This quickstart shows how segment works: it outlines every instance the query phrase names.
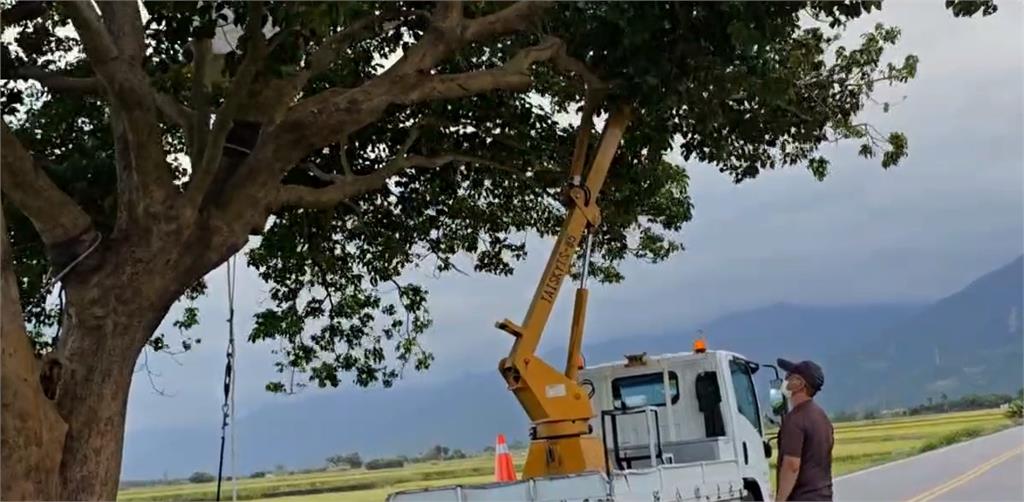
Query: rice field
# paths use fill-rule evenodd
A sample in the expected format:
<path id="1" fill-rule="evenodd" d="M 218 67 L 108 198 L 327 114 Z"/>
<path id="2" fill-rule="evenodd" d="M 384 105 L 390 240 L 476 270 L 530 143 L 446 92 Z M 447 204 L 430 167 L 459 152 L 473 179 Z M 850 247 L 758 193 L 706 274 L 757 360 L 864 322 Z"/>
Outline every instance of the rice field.
<path id="1" fill-rule="evenodd" d="M 414 464 L 402 468 L 371 471 L 362 470 L 336 471 L 239 480 L 239 500 L 272 500 L 276 502 L 372 502 L 384 500 L 387 494 L 394 491 L 452 484 L 488 483 L 493 477 L 493 457 L 486 456 L 460 460 Z M 1000 411 L 993 410 L 841 423 L 835 425 L 836 443 L 833 465 L 835 476 L 851 472 L 1006 428 L 1013 424 Z M 202 483 L 125 489 L 119 493 L 119 500 L 145 502 L 213 500 L 215 492 L 215 483 Z M 513 452 L 517 469 L 521 469 L 526 452 Z M 225 483 L 226 499 L 230 500 L 230 483 Z"/>

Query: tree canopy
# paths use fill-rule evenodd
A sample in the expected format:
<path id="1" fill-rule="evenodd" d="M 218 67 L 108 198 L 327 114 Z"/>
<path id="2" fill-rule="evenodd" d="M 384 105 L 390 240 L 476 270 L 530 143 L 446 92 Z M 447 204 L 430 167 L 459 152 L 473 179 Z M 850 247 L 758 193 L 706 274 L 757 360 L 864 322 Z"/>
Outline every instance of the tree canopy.
<path id="1" fill-rule="evenodd" d="M 145 4 L 143 73 L 163 114 L 157 132 L 169 161 L 165 169 L 179 191 L 189 192 L 200 148 L 207 125 L 184 115 L 217 113 L 210 143 L 224 142 L 225 121 L 266 127 L 276 117 L 272 138 L 307 128 L 278 147 L 289 158 L 272 167 L 283 176 L 272 219 L 248 261 L 271 286 L 275 306 L 260 313 L 251 340 L 284 339 L 283 364 L 310 371 L 317 382 L 337 385 L 339 371 L 355 371 L 357 383 L 391 382 L 398 373 L 385 362 L 388 350 L 423 369 L 430 361 L 415 338 L 429 326 L 424 288 L 395 282 L 404 268 L 425 263 L 447 272 L 460 252 L 472 256 L 477 271 L 507 275 L 526 252 L 524 233 L 553 234 L 561 224 L 559 198 L 575 126 L 555 117 L 578 113 L 588 90 L 607 96 L 594 104 L 599 114 L 614 99 L 629 99 L 638 110 L 602 198 L 607 217 L 595 245 L 596 273 L 602 280 L 621 280 L 613 265 L 628 257 L 658 262 L 681 248 L 673 235 L 692 215 L 685 170 L 663 160 L 676 144 L 684 159 L 712 163 L 739 183 L 777 166 L 804 165 L 819 179 L 827 173 L 829 161 L 815 152 L 822 143 L 850 139 L 862 142 L 860 153 L 890 167 L 907 154 L 907 138 L 899 132 L 883 133 L 856 119 L 877 85 L 905 82 L 915 75 L 916 57 L 886 62 L 883 50 L 898 41 L 899 28 L 878 25 L 851 48 L 837 44 L 847 22 L 880 7 L 877 2 L 661 3 L 470 4 L 426 11 L 421 3 L 174 3 Z M 95 67 L 64 9 L 48 9 L 29 23 L 4 23 L 18 30 L 13 42 L 3 44 L 5 122 L 58 186 L 80 205 L 101 233 L 113 232 L 117 221 L 117 173 L 109 103 Z M 25 312 L 43 346 L 60 317 L 39 292 L 49 266 L 42 242 L 24 218 L 12 217 L 12 239 Z M 340 98 L 404 68 L 417 75 L 357 124 L 334 123 L 331 107 L 359 105 Z M 222 58 L 211 53 L 212 39 L 234 27 L 243 32 Z M 258 105 L 282 97 L 265 95 L 286 84 L 299 98 L 287 97 L 270 118 Z M 989 5 L 952 3 L 956 14 L 970 14 Z M 198 321 L 192 309 L 177 326 L 188 329 Z M 161 350 L 171 343 L 158 334 L 149 346 Z M 199 282 L 188 292 L 191 301 L 204 291 Z M 388 59 L 404 54 L 391 68 Z"/>
<path id="2" fill-rule="evenodd" d="M 296 2 L 4 2 L 2 13 L 3 210 L 23 314 L 36 352 L 72 368 L 60 394 L 44 389 L 75 437 L 77 428 L 123 421 L 123 401 L 109 397 L 121 418 L 103 422 L 100 400 L 86 401 L 105 372 L 127 393 L 124 369 L 144 350 L 186 350 L 199 340 L 154 332 L 174 301 L 192 302 L 206 292 L 203 277 L 260 235 L 247 261 L 270 286 L 271 306 L 259 313 L 248 340 L 280 342 L 280 369 L 296 368 L 320 386 L 338 386 L 347 372 L 357 385 L 392 384 L 406 365 L 423 370 L 433 360 L 418 341 L 431 324 L 425 287 L 400 281 L 403 271 L 416 266 L 453 273 L 458 257 L 468 258 L 477 272 L 506 275 L 526 256 L 525 235 L 557 233 L 563 212 L 560 199 L 577 129 L 593 130 L 614 103 L 630 103 L 635 113 L 599 200 L 605 217 L 595 238 L 593 274 L 602 281 L 620 281 L 617 265 L 627 258 L 659 262 L 681 249 L 677 233 L 693 214 L 685 169 L 665 159 L 676 148 L 687 162 L 710 163 L 739 184 L 771 169 L 800 165 L 820 180 L 830 168 L 818 147 L 831 142 L 855 141 L 861 154 L 888 169 L 908 155 L 908 139 L 899 131 L 882 131 L 857 119 L 878 86 L 902 84 L 916 75 L 917 57 L 889 55 L 901 31 L 879 23 L 852 43 L 841 41 L 849 23 L 880 8 L 881 2 Z M 994 13 L 992 2 L 948 1 L 955 16 Z M 200 321 L 193 305 L 174 326 L 185 334 Z M 78 484 L 63 493 L 87 493 L 88 473 L 68 470 Z M 55 274 L 64 293 L 56 303 L 46 301 Z M 71 440 L 65 446 L 83 454 L 89 449 Z M 98 349 L 109 355 L 104 362 L 89 359 Z M 283 382 L 271 382 L 268 390 L 287 390 Z"/>

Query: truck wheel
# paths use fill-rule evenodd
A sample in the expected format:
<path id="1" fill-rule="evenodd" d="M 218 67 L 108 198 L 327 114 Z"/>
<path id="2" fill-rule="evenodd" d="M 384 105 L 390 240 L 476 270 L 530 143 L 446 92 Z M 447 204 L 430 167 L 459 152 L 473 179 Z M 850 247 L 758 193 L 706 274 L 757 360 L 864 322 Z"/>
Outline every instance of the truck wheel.
<path id="1" fill-rule="evenodd" d="M 746 501 L 765 501 L 764 497 L 761 492 L 760 485 L 755 480 L 748 478 L 744 478 L 744 488 L 746 493 L 741 500 Z"/>

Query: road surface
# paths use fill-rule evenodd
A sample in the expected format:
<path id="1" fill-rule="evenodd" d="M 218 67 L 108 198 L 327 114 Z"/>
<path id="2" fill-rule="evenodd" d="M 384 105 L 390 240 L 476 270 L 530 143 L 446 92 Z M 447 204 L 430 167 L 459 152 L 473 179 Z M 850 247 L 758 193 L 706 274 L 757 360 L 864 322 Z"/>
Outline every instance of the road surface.
<path id="1" fill-rule="evenodd" d="M 1024 428 L 1016 427 L 1002 432 L 920 455 L 837 478 L 834 485 L 834 493 L 836 501 L 888 501 L 933 502 L 968 501 L 974 502 L 1024 501 L 1024 453 Z"/>

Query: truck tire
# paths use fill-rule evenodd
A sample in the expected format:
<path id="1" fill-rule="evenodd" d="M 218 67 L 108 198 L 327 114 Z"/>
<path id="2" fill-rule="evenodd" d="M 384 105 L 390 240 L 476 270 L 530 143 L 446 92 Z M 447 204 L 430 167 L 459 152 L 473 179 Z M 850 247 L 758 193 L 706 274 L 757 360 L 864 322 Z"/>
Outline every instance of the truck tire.
<path id="1" fill-rule="evenodd" d="M 761 492 L 760 485 L 755 480 L 748 478 L 744 478 L 744 488 L 746 493 L 741 500 L 746 501 L 764 501 L 765 499 Z"/>

